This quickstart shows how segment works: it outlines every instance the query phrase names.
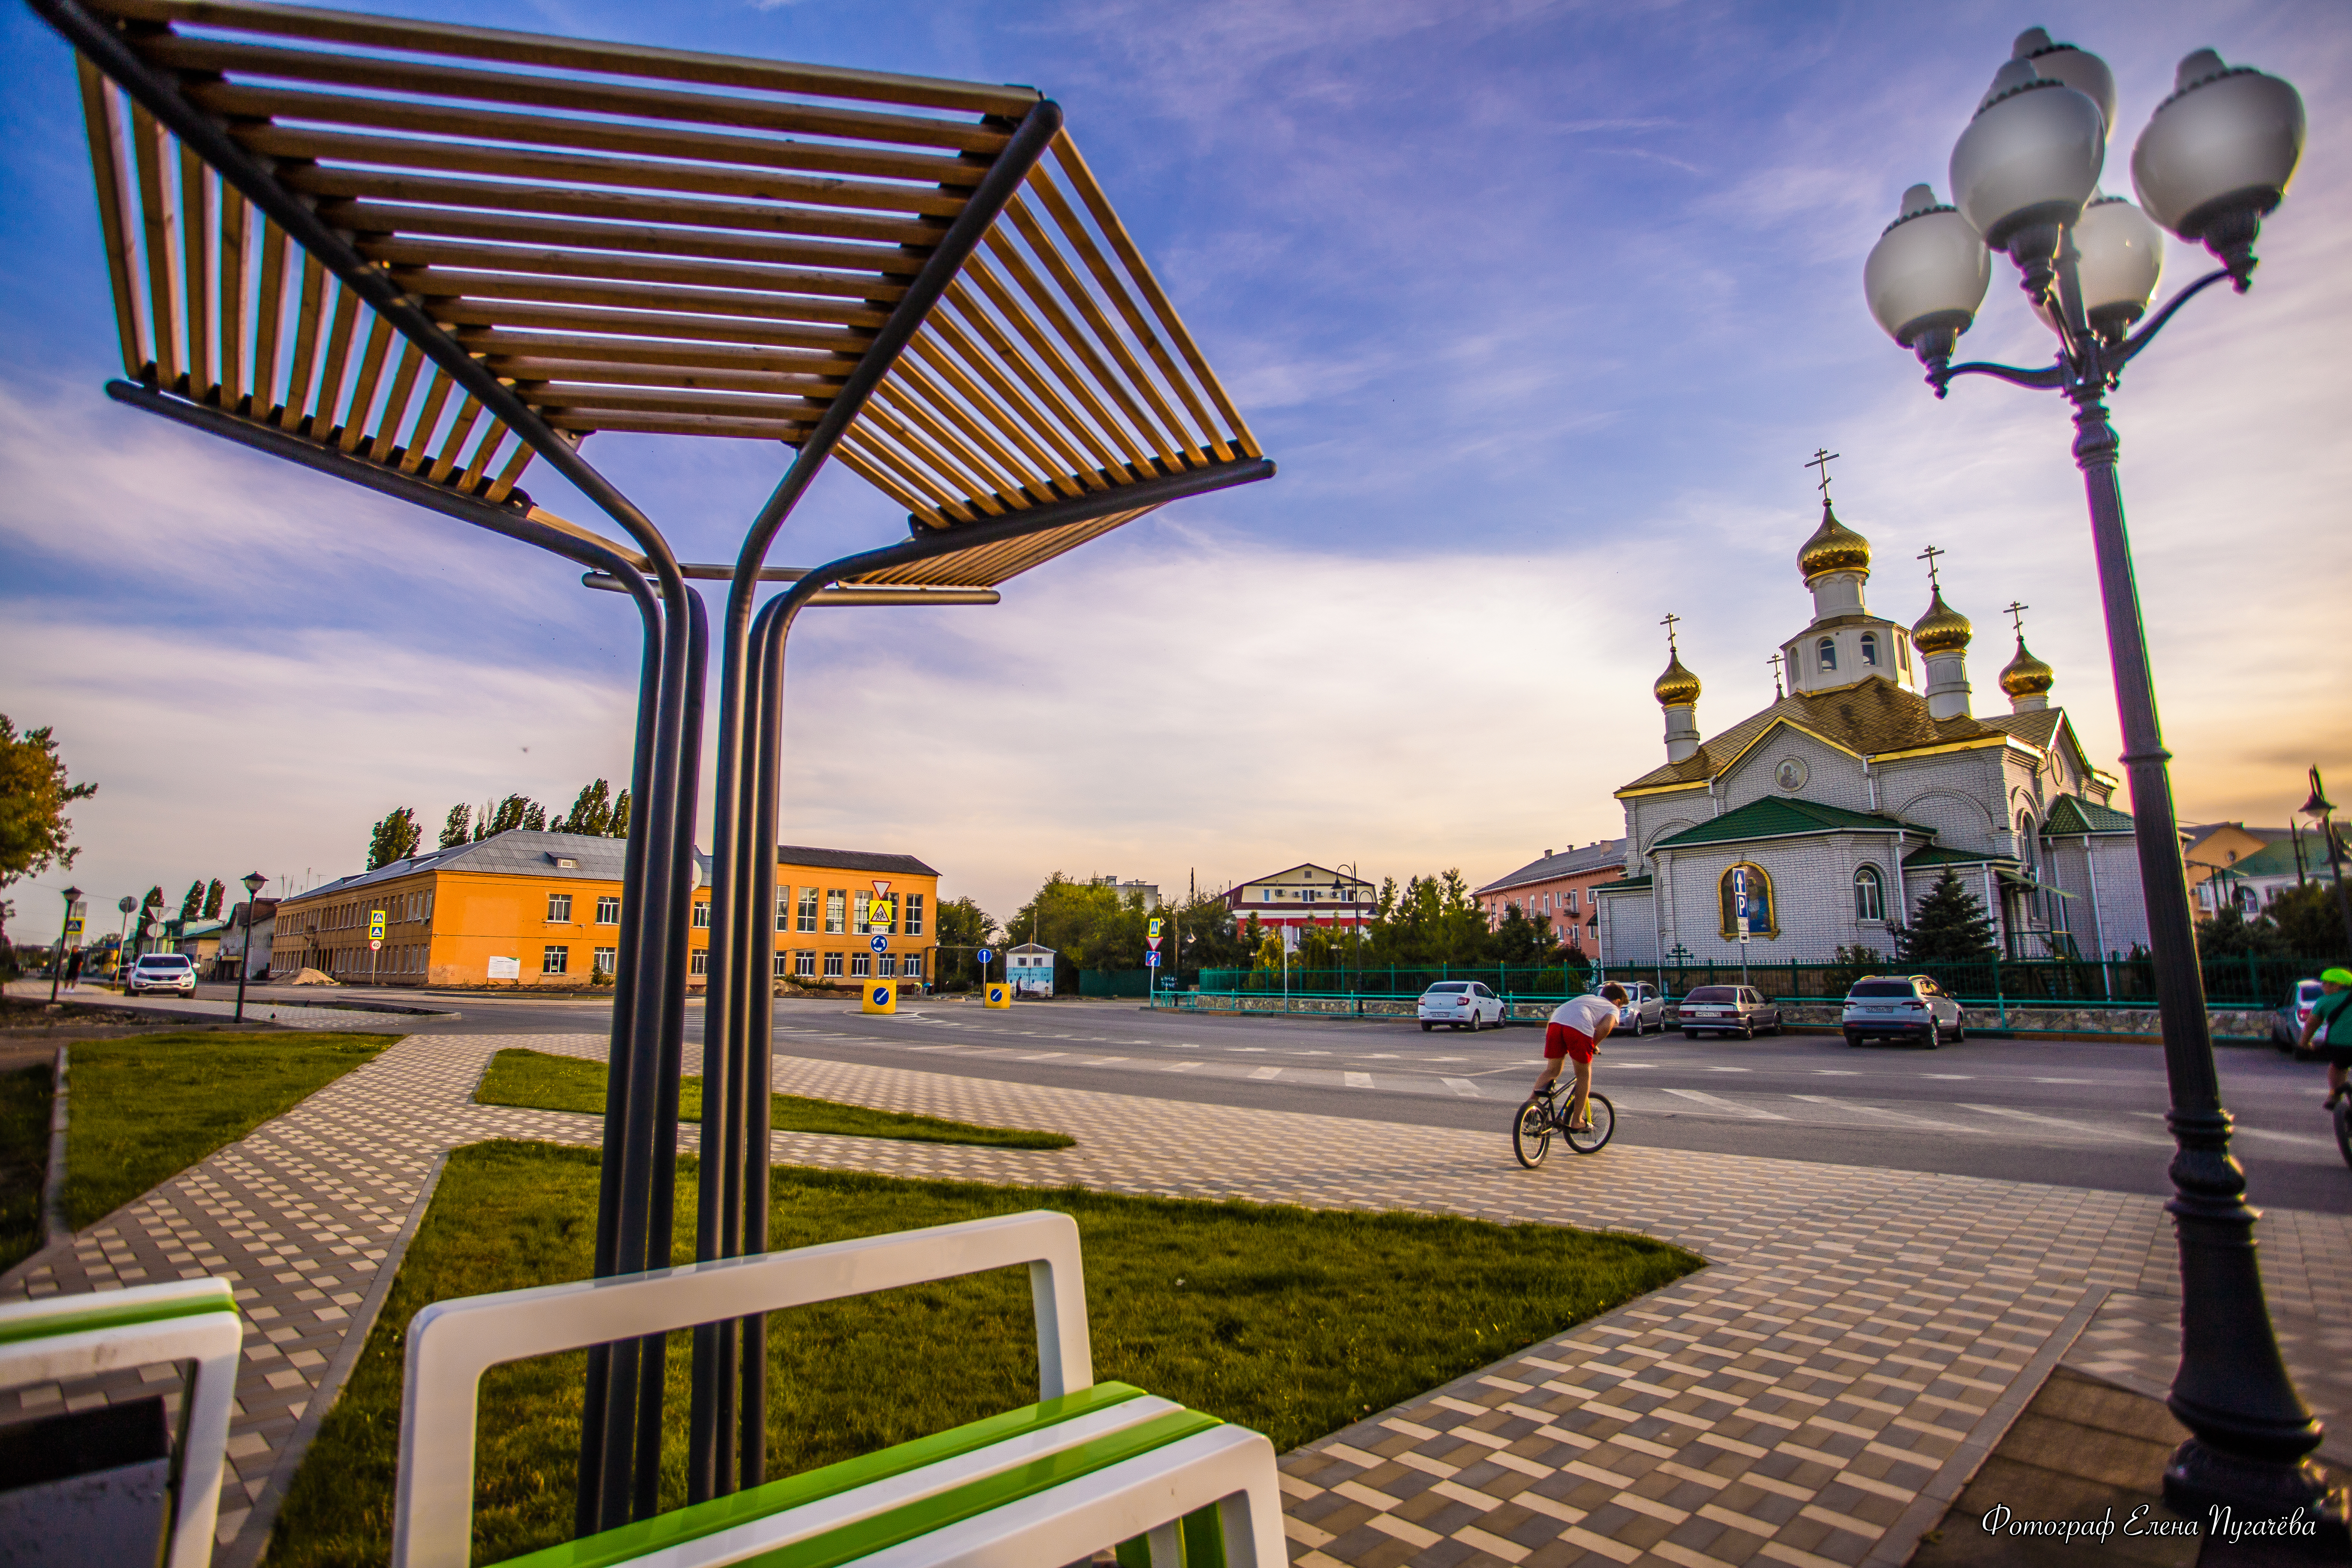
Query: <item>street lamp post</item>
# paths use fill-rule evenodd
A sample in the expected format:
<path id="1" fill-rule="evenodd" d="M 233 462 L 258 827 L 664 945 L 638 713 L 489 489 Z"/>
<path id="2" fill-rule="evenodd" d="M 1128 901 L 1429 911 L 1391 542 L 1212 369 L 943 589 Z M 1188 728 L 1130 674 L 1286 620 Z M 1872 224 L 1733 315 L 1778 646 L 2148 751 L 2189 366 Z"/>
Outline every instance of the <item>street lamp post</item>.
<path id="1" fill-rule="evenodd" d="M 61 919 L 60 933 L 52 963 L 52 988 L 49 1001 L 53 1005 L 57 1002 L 60 977 L 64 963 L 67 939 L 81 893 L 79 888 L 69 886 L 63 890 L 64 913 Z"/>
<path id="2" fill-rule="evenodd" d="M 2286 1373 L 2264 1302 L 2242 1170 L 2230 1152 L 2231 1119 L 2221 1104 L 2186 879 L 2117 477 L 2118 441 L 2105 402 L 2124 370 L 2187 300 L 2225 278 L 2242 293 L 2250 286 L 2261 219 L 2279 205 L 2301 154 L 2303 104 L 2289 84 L 2200 49 L 2179 63 L 2175 92 L 2159 105 L 2135 146 L 2131 176 L 2143 210 L 2097 190 L 2115 110 L 2114 79 L 2103 61 L 2036 28 L 2022 34 L 1951 153 L 1952 205 L 1915 184 L 1865 264 L 1865 297 L 1880 325 L 1920 359 L 1939 399 L 1956 376 L 1979 374 L 2063 395 L 2074 406 L 2074 456 L 2084 480 L 2120 721 L 2162 1023 L 2177 1152 L 2169 1170 L 2183 1286 L 2181 1359 L 2168 1405 L 2192 1436 L 2169 1457 L 2163 1482 L 2167 1504 L 2191 1518 L 2222 1504 L 2243 1517 L 2304 1512 L 2323 1552 L 2352 1546 L 2345 1492 L 2332 1491 L 2309 1457 L 2324 1435 Z M 2042 370 L 1949 362 L 1988 289 L 1991 250 L 2010 256 L 2032 309 L 2059 339 L 2056 363 Z M 2158 226 L 2210 249 L 2222 265 L 2186 288 L 2135 333 L 2160 277 L 2163 237 Z"/>
<path id="3" fill-rule="evenodd" d="M 120 981 L 123 963 L 123 950 L 127 943 L 128 921 L 131 915 L 139 906 L 138 900 L 132 895 L 124 895 L 118 902 L 118 910 L 122 917 L 119 930 L 114 969 L 116 980 Z"/>
<path id="4" fill-rule="evenodd" d="M 2352 947 L 2352 900 L 2347 900 L 2340 866 L 2342 847 L 2332 821 L 2333 803 L 2325 796 L 2320 772 L 2315 763 L 2309 771 L 2311 792 L 2300 812 L 2318 822 L 2322 834 L 2322 854 L 2333 886 L 2340 917 L 2345 927 L 2347 947 Z"/>
<path id="5" fill-rule="evenodd" d="M 268 884 L 267 875 L 256 871 L 241 879 L 248 896 L 245 910 L 244 933 L 245 941 L 240 952 L 235 1022 L 241 1023 L 245 1000 L 247 982 L 250 968 L 254 903 L 261 888 Z"/>

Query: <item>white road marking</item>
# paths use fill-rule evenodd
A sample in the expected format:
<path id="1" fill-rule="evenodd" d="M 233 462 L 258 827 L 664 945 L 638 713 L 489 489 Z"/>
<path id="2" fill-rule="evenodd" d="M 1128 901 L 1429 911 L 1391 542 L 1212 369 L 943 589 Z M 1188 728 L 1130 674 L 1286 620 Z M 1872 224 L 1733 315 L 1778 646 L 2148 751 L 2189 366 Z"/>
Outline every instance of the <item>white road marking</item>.
<path id="1" fill-rule="evenodd" d="M 1268 1066 L 1255 1068 L 1249 1075 L 1252 1079 L 1269 1079 L 1278 1077 L 1285 1069 L 1280 1068 Z"/>
<path id="2" fill-rule="evenodd" d="M 1091 1058 L 1076 1064 L 1092 1068 L 1105 1067 L 1126 1062 L 1129 1058 L 1122 1057 L 1108 1057 L 1107 1058 Z"/>
<path id="3" fill-rule="evenodd" d="M 2128 1131 L 2097 1127 L 2090 1124 L 2044 1116 L 2003 1107 L 1964 1103 L 1963 1108 L 1990 1115 L 2025 1121 L 2082 1134 L 2118 1139 L 2137 1143 L 2151 1143 L 2158 1141 L 2137 1136 Z"/>
<path id="4" fill-rule="evenodd" d="M 1851 1069 L 1812 1069 L 1817 1076 L 1860 1076 L 1859 1070 Z"/>
<path id="5" fill-rule="evenodd" d="M 1859 1102 L 1845 1100 L 1830 1096 L 1811 1095 L 1791 1095 L 1791 1099 L 1845 1110 L 1859 1111 L 1887 1118 L 1903 1124 L 1941 1130 L 1954 1130 L 1976 1132 L 1985 1130 L 1970 1128 L 1962 1123 L 1917 1117 Z"/>
<path id="6" fill-rule="evenodd" d="M 1165 1066 L 1163 1070 L 1171 1072 L 1184 1072 L 1193 1070 L 1202 1067 L 1203 1063 L 1198 1059 L 1193 1059 Z"/>
<path id="7" fill-rule="evenodd" d="M 1921 1075 L 1924 1079 L 1948 1081 L 1961 1081 L 1973 1079 L 1976 1075 L 1934 1073 Z"/>
<path id="8" fill-rule="evenodd" d="M 1664 1092 L 1747 1119 L 1786 1121 L 1790 1118 L 1748 1106 L 1697 1090 L 1679 1089 L 1667 1089 Z"/>
<path id="9" fill-rule="evenodd" d="M 1343 1074 L 1346 1087 L 1369 1089 L 1374 1086 L 1372 1077 L 1368 1073 L 1349 1071 Z"/>
<path id="10" fill-rule="evenodd" d="M 1068 1053 L 1057 1052 L 1048 1052 L 1020 1055 L 1016 1059 L 1025 1061 L 1032 1061 L 1059 1059 L 1066 1057 Z"/>
<path id="11" fill-rule="evenodd" d="M 1713 1066 L 1706 1069 L 1715 1072 L 1739 1073 L 1747 1073 L 1753 1070 L 1748 1068 L 1733 1066 Z"/>
<path id="12" fill-rule="evenodd" d="M 1482 1098 L 1477 1085 L 1472 1080 L 1456 1078 L 1447 1078 L 1440 1080 L 1458 1096 L 1472 1098 Z"/>

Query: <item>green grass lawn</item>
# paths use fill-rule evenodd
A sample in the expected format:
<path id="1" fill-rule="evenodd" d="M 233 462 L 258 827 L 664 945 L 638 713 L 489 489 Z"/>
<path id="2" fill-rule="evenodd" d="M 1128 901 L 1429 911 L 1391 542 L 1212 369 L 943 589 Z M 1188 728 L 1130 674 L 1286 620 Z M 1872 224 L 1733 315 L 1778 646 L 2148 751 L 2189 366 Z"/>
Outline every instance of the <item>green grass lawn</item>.
<path id="1" fill-rule="evenodd" d="M 287 1031 L 264 1033 L 170 1032 L 75 1044 L 69 1047 L 66 1208 L 68 1223 L 79 1230 L 298 1104 L 313 1092 L 378 1055 L 399 1036 Z"/>
<path id="2" fill-rule="evenodd" d="M 774 1175 L 771 1240 L 776 1249 L 1044 1207 L 1073 1214 L 1082 1232 L 1095 1373 L 1259 1429 L 1284 1451 L 1474 1370 L 1680 1277 L 1703 1260 L 1661 1242 L 1556 1227 L 927 1182 L 780 1166 Z M 388 1552 L 406 1323 L 436 1300 L 584 1278 L 590 1273 L 599 1162 L 592 1151 L 501 1142 L 456 1151 L 355 1371 L 299 1474 L 270 1545 L 271 1568 L 381 1563 Z M 1026 1269 L 1015 1268 L 781 1312 L 770 1320 L 770 1477 L 795 1473 L 1034 1401 L 1036 1362 Z M 495 1368 L 482 1382 L 474 1560 L 494 1563 L 570 1538 L 584 1354 L 572 1352 Z M 663 1506 L 682 1505 L 689 1334 L 670 1337 Z M 680 1160 L 676 1262 L 689 1260 L 696 1189 L 691 1161 Z"/>
<path id="3" fill-rule="evenodd" d="M 771 1118 L 772 1130 L 1025 1149 L 1055 1149 L 1071 1146 L 1076 1140 L 1062 1133 L 978 1125 L 782 1094 L 772 1094 Z M 475 1096 L 478 1102 L 602 1115 L 605 1109 L 607 1068 L 604 1062 L 520 1049 L 498 1052 Z M 688 1074 L 680 1080 L 679 1120 L 688 1123 L 701 1121 L 701 1078 Z"/>
<path id="4" fill-rule="evenodd" d="M 40 1200 L 47 1157 L 53 1068 L 44 1063 L 0 1073 L 0 1270 L 9 1268 L 38 1247 L 40 1237 Z"/>

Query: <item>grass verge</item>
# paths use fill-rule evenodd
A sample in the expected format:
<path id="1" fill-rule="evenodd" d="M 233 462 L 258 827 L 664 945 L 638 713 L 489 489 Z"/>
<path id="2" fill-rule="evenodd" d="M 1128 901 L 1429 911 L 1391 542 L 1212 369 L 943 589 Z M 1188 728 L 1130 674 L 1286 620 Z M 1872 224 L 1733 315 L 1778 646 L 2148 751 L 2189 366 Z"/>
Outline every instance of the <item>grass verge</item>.
<path id="1" fill-rule="evenodd" d="M 1284 1451 L 1490 1363 L 1680 1277 L 1704 1260 L 1660 1242 L 1556 1227 L 988 1186 L 779 1167 L 774 1174 L 771 1245 L 782 1248 L 1044 1207 L 1073 1214 L 1082 1231 L 1095 1372 L 1264 1431 Z M 406 1323 L 433 1300 L 586 1277 L 590 1273 L 599 1162 L 592 1151 L 500 1142 L 456 1151 L 359 1363 L 297 1478 L 269 1548 L 271 1568 L 331 1568 L 383 1562 L 388 1551 Z M 1025 1404 L 1036 1398 L 1036 1359 L 1025 1269 L 1009 1269 L 774 1314 L 770 1331 L 769 1475 L 780 1478 Z M 474 1550 L 476 1562 L 497 1562 L 570 1538 L 584 1356 L 574 1352 L 494 1368 L 482 1382 Z M 689 1335 L 670 1336 L 662 1508 L 682 1505 Z M 691 1162 L 681 1159 L 677 1235 L 691 1237 L 696 1188 Z"/>
<path id="2" fill-rule="evenodd" d="M 53 1067 L 44 1063 L 0 1073 L 0 1272 L 11 1268 L 36 1250 L 39 1245 L 41 1193 L 47 1161 Z"/>
<path id="3" fill-rule="evenodd" d="M 70 1047 L 65 1205 L 68 1223 L 78 1230 L 298 1104 L 310 1094 L 375 1057 L 399 1036 L 309 1032 L 231 1033 L 168 1032 L 79 1044 Z"/>
<path id="4" fill-rule="evenodd" d="M 774 1130 L 1022 1149 L 1056 1149 L 1071 1146 L 1076 1140 L 1063 1133 L 980 1125 L 776 1093 L 772 1096 L 771 1126 Z M 496 1054 L 475 1096 L 477 1102 L 602 1115 L 605 1110 L 606 1068 L 603 1062 L 520 1049 L 505 1049 Z M 679 1121 L 692 1123 L 701 1121 L 701 1078 L 690 1074 L 680 1080 Z"/>

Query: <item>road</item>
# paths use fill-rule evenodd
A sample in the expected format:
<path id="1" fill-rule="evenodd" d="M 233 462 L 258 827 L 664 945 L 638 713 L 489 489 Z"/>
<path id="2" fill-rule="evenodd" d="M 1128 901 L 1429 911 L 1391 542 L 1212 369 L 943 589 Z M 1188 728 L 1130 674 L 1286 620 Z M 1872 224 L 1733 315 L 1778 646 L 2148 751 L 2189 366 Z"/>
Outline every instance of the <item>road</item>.
<path id="1" fill-rule="evenodd" d="M 1937 1050 L 1895 1047 L 1848 1047 L 1836 1035 L 1688 1042 L 1678 1034 L 1611 1040 L 1600 1058 L 1599 1086 L 1617 1106 L 1622 1143 L 2046 1183 L 2168 1196 L 2166 1089 L 2160 1051 L 2144 1043 L 1970 1040 Z M 1475 1034 L 1420 1032 L 1410 1021 L 1252 1017 L 1141 1010 L 1133 1004 L 1057 1001 L 994 1013 L 959 998 L 905 1003 L 898 1016 L 864 1016 L 851 1004 L 793 1000 L 777 1004 L 778 1053 L 1199 1102 L 1296 1110 L 1361 1120 L 1494 1131 L 1502 1159 L 1509 1117 L 1538 1070 L 1540 1031 L 1528 1025 Z M 2352 1214 L 2352 1180 L 2321 1110 L 2322 1070 L 2260 1047 L 2218 1050 L 2225 1103 L 2237 1118 L 2237 1149 L 2255 1204 Z M 384 1018 L 386 1026 L 426 1032 L 603 1032 L 609 1025 L 608 1001 L 471 996 L 430 1000 L 463 1014 L 453 1020 Z M 688 1034 L 698 1041 L 702 1006 L 689 1005 Z M 385 993 L 382 999 L 415 1004 L 415 993 Z"/>

